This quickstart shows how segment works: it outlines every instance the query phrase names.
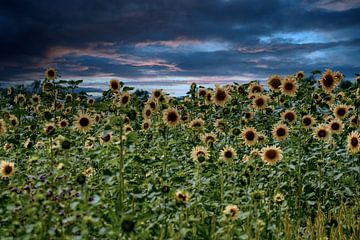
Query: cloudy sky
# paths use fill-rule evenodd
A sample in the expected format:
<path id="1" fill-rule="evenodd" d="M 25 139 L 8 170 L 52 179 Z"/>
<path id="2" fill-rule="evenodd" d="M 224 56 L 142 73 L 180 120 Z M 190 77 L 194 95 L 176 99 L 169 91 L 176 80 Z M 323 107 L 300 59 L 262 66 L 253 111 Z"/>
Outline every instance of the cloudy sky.
<path id="1" fill-rule="evenodd" d="M 303 69 L 307 74 L 313 70 L 330 68 L 344 72 L 347 78 L 352 79 L 355 73 L 360 73 L 360 0 L 298 0 L 253 0 L 249 1 L 235 0 L 73 0 L 53 1 L 43 0 L 22 0 L 18 1 L 0 1 L 0 83 L 4 86 L 11 83 L 24 83 L 43 78 L 43 71 L 50 66 L 56 67 L 64 79 L 83 79 L 86 86 L 106 88 L 109 79 L 118 78 L 132 85 L 148 89 L 161 86 L 166 89 L 181 88 L 193 81 L 203 84 L 266 79 L 268 75 L 275 74 L 287 75 Z"/>

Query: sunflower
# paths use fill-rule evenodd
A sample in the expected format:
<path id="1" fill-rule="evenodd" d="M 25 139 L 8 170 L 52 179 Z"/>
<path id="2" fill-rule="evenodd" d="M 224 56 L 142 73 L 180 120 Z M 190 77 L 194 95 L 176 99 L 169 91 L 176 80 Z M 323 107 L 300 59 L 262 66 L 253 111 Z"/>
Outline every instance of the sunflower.
<path id="1" fill-rule="evenodd" d="M 359 152 L 360 150 L 360 133 L 356 131 L 353 131 L 348 135 L 347 140 L 347 146 L 348 150 L 350 153 L 355 154 Z"/>
<path id="2" fill-rule="evenodd" d="M 207 91 L 206 95 L 205 96 L 205 100 L 206 104 L 211 104 L 213 101 L 213 93 L 211 91 Z"/>
<path id="3" fill-rule="evenodd" d="M 146 118 L 142 123 L 141 127 L 143 131 L 148 131 L 148 129 L 149 129 L 151 125 L 151 121 L 150 120 L 146 120 Z"/>
<path id="4" fill-rule="evenodd" d="M 298 71 L 295 75 L 296 79 L 304 79 L 305 75 L 304 71 Z"/>
<path id="5" fill-rule="evenodd" d="M 41 99 L 39 95 L 35 94 L 33 95 L 32 96 L 31 101 L 33 105 L 37 105 L 40 104 Z"/>
<path id="6" fill-rule="evenodd" d="M 224 119 L 216 119 L 214 123 L 214 126 L 218 131 L 223 132 L 225 131 L 226 125 L 226 121 L 225 123 Z"/>
<path id="7" fill-rule="evenodd" d="M 257 82 L 254 82 L 250 83 L 250 84 L 248 88 L 248 98 L 252 98 L 252 97 L 260 95 L 263 91 L 263 86 Z"/>
<path id="8" fill-rule="evenodd" d="M 197 129 L 202 129 L 205 123 L 203 119 L 199 118 L 195 118 L 197 119 L 192 120 L 189 125 L 190 128 Z"/>
<path id="9" fill-rule="evenodd" d="M 179 125 L 180 120 L 180 116 L 176 109 L 172 108 L 169 108 L 163 112 L 163 121 L 166 125 L 170 127 L 175 127 L 178 123 Z"/>
<path id="10" fill-rule="evenodd" d="M 360 124 L 360 119 L 356 116 L 355 115 L 351 117 L 350 120 L 350 126 L 353 128 L 357 128 Z"/>
<path id="11" fill-rule="evenodd" d="M 23 105 L 25 103 L 26 99 L 25 95 L 23 94 L 19 94 L 15 96 L 14 101 L 16 104 Z"/>
<path id="12" fill-rule="evenodd" d="M 100 144 L 105 145 L 106 145 L 112 142 L 113 137 L 111 132 L 107 132 L 100 136 Z"/>
<path id="13" fill-rule="evenodd" d="M 95 99 L 94 98 L 90 98 L 87 100 L 87 104 L 92 105 L 94 105 L 95 101 Z"/>
<path id="14" fill-rule="evenodd" d="M 249 121 L 253 118 L 254 114 L 253 112 L 245 112 L 244 115 L 244 119 L 247 121 Z"/>
<path id="15" fill-rule="evenodd" d="M 256 96 L 253 100 L 252 104 L 255 109 L 261 110 L 266 108 L 267 106 L 268 100 L 269 100 L 268 96 L 264 95 L 260 95 Z"/>
<path id="16" fill-rule="evenodd" d="M 334 72 L 333 75 L 335 79 L 336 79 L 338 83 L 342 81 L 344 78 L 344 77 L 343 73 L 342 73 L 338 71 L 336 72 Z"/>
<path id="17" fill-rule="evenodd" d="M 220 152 L 220 159 L 225 160 L 223 161 L 228 161 L 236 158 L 237 156 L 237 154 L 234 148 L 230 146 L 225 146 Z"/>
<path id="18" fill-rule="evenodd" d="M 199 88 L 198 92 L 198 96 L 201 98 L 205 98 L 206 94 L 207 94 L 207 90 L 204 88 Z"/>
<path id="19" fill-rule="evenodd" d="M 280 87 L 282 94 L 288 96 L 292 97 L 295 96 L 299 87 L 297 81 L 292 77 L 288 77 L 284 78 Z"/>
<path id="20" fill-rule="evenodd" d="M 152 107 L 147 106 L 143 109 L 143 114 L 142 114 L 144 119 L 148 119 L 152 117 L 151 116 L 153 111 L 151 108 Z"/>
<path id="21" fill-rule="evenodd" d="M 318 127 L 314 129 L 314 134 L 313 132 L 314 137 L 318 139 L 319 140 L 324 141 L 328 141 L 330 139 L 331 135 L 331 133 L 328 126 L 324 124 L 319 125 Z"/>
<path id="22" fill-rule="evenodd" d="M 287 138 L 289 134 L 289 130 L 287 126 L 285 124 L 279 123 L 273 127 L 272 135 L 276 140 L 281 141 L 282 141 Z"/>
<path id="23" fill-rule="evenodd" d="M 7 178 L 10 177 L 14 174 L 15 170 L 14 163 L 12 162 L 2 161 L 1 163 L 0 172 L 3 178 Z"/>
<path id="24" fill-rule="evenodd" d="M 278 194 L 274 195 L 274 201 L 277 203 L 282 203 L 284 200 L 284 195 L 281 193 L 276 193 Z"/>
<path id="25" fill-rule="evenodd" d="M 292 110 L 287 110 L 281 114 L 281 119 L 282 117 L 283 121 L 286 121 L 290 123 L 294 123 L 296 121 L 297 117 L 296 112 Z"/>
<path id="26" fill-rule="evenodd" d="M 117 79 L 111 79 L 109 83 L 109 87 L 112 92 L 119 92 L 119 91 L 121 87 L 120 81 Z"/>
<path id="27" fill-rule="evenodd" d="M 241 134 L 242 136 L 242 138 L 247 146 L 252 146 L 256 144 L 258 137 L 258 135 L 255 128 L 251 127 L 248 127 L 244 129 Z"/>
<path id="28" fill-rule="evenodd" d="M 282 77 L 278 75 L 272 75 L 272 77 L 271 75 L 267 81 L 268 86 L 269 88 L 270 89 L 275 92 L 279 92 L 281 90 L 280 88 L 282 81 Z"/>
<path id="29" fill-rule="evenodd" d="M 339 82 L 339 79 L 335 77 L 331 70 L 329 68 L 322 76 L 320 80 L 320 84 L 322 88 L 326 93 L 330 93 L 335 89 Z"/>
<path id="30" fill-rule="evenodd" d="M 7 90 L 7 95 L 10 96 L 14 93 L 14 88 L 12 87 L 8 87 Z"/>
<path id="31" fill-rule="evenodd" d="M 77 115 L 74 121 L 75 121 L 75 125 L 77 130 L 81 132 L 87 132 L 91 130 L 94 121 L 92 117 L 85 112 L 82 112 Z"/>
<path id="32" fill-rule="evenodd" d="M 50 67 L 51 68 L 46 69 L 45 74 L 45 78 L 48 80 L 54 80 L 56 79 L 58 74 L 56 70 L 54 68 Z"/>
<path id="33" fill-rule="evenodd" d="M 342 131 L 344 127 L 344 126 L 343 122 L 339 119 L 333 119 L 328 125 L 331 132 L 332 133 L 336 134 L 340 134 Z"/>
<path id="34" fill-rule="evenodd" d="M 85 147 L 87 149 L 92 149 L 94 147 L 95 143 L 95 138 L 93 137 L 89 137 L 85 142 L 84 148 Z"/>
<path id="35" fill-rule="evenodd" d="M 123 127 L 123 131 L 125 134 L 126 135 L 127 135 L 133 131 L 133 127 L 132 129 L 131 125 L 127 124 L 126 123 Z"/>
<path id="36" fill-rule="evenodd" d="M 281 160 L 283 156 L 282 155 L 282 150 L 279 148 L 275 146 L 270 146 L 272 147 L 266 147 L 262 148 L 261 152 L 262 154 L 262 160 L 266 163 L 270 165 L 271 165 L 275 164 Z"/>
<path id="37" fill-rule="evenodd" d="M 229 101 L 230 97 L 229 93 L 228 92 L 226 89 L 222 88 L 218 85 L 216 85 L 216 88 L 213 94 L 213 102 L 218 106 L 223 106 Z"/>
<path id="38" fill-rule="evenodd" d="M 155 100 L 159 100 L 163 95 L 163 93 L 161 89 L 154 89 L 152 92 L 152 98 L 157 99 Z"/>
<path id="39" fill-rule="evenodd" d="M 192 151 L 191 156 L 193 161 L 201 163 L 203 163 L 209 159 L 209 153 L 207 148 L 202 146 L 197 146 L 192 149 Z"/>
<path id="40" fill-rule="evenodd" d="M 316 122 L 315 118 L 313 116 L 309 115 L 304 115 L 306 116 L 303 116 L 302 120 L 302 124 L 305 129 L 311 128 Z"/>
<path id="41" fill-rule="evenodd" d="M 42 90 L 45 94 L 49 94 L 53 92 L 54 84 L 51 82 L 45 82 L 42 86 Z"/>
<path id="42" fill-rule="evenodd" d="M 92 167 L 88 167 L 90 168 L 85 169 L 82 173 L 84 176 L 89 178 L 90 177 L 94 175 L 95 171 Z"/>
<path id="43" fill-rule="evenodd" d="M 129 104 L 131 98 L 129 93 L 125 92 L 127 93 L 123 93 L 120 98 L 120 104 L 123 106 L 125 106 Z"/>
<path id="44" fill-rule="evenodd" d="M 348 113 L 349 107 L 345 105 L 340 105 L 336 106 L 334 110 L 334 114 L 336 118 L 343 119 L 346 115 Z"/>
<path id="45" fill-rule="evenodd" d="M 0 135 L 1 135 L 7 132 L 6 123 L 3 119 L 0 119 Z"/>
<path id="46" fill-rule="evenodd" d="M 176 190 L 175 197 L 177 202 L 182 203 L 187 203 L 190 199 L 189 193 L 185 191 L 179 190 L 177 192 Z"/>
<path id="47" fill-rule="evenodd" d="M 73 100 L 73 95 L 71 94 L 66 94 L 65 97 L 65 101 L 70 102 Z"/>
<path id="48" fill-rule="evenodd" d="M 11 143 L 8 143 L 4 144 L 3 148 L 5 152 L 10 152 L 14 147 L 15 146 Z"/>
<path id="49" fill-rule="evenodd" d="M 258 144 L 264 144 L 266 140 L 267 139 L 265 134 L 261 132 L 259 133 L 258 134 L 258 142 L 257 140 Z"/>
<path id="50" fill-rule="evenodd" d="M 43 129 L 45 133 L 46 134 L 48 135 L 54 133 L 54 132 L 56 128 L 54 124 L 52 123 L 46 123 Z"/>
<path id="51" fill-rule="evenodd" d="M 240 211 L 238 207 L 235 205 L 231 204 L 231 205 L 226 206 L 225 210 L 223 212 L 226 217 L 231 221 L 233 221 L 237 220 L 240 215 Z"/>
<path id="52" fill-rule="evenodd" d="M 150 110 L 155 110 L 157 106 L 157 102 L 153 99 L 149 99 L 146 103 L 146 106 L 148 106 L 152 109 Z"/>
<path id="53" fill-rule="evenodd" d="M 355 83 L 359 85 L 360 85 L 360 76 L 357 76 L 355 80 Z"/>
<path id="54" fill-rule="evenodd" d="M 12 127 L 16 128 L 17 126 L 18 128 L 19 123 L 18 118 L 14 115 L 10 115 L 9 120 L 10 123 Z"/>
<path id="55" fill-rule="evenodd" d="M 202 142 L 206 144 L 213 143 L 217 141 L 217 136 L 213 133 L 208 133 L 201 135 L 201 137 L 200 138 Z"/>

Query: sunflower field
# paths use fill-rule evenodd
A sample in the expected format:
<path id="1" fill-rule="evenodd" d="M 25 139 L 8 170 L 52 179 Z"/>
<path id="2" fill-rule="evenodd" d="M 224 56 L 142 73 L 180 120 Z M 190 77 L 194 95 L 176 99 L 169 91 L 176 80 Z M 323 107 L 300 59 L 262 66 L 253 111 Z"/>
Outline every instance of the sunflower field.
<path id="1" fill-rule="evenodd" d="M 44 79 L 30 91 L 23 86 L 11 87 L 3 91 L 0 100 L 0 239 L 360 239 L 360 76 L 353 82 L 345 81 L 342 73 L 330 70 L 313 72 L 308 77 L 302 71 L 290 76 L 271 75 L 265 84 L 254 81 L 247 84 L 217 85 L 212 89 L 191 84 L 185 97 L 175 98 L 158 89 L 149 94 L 143 91 L 135 91 L 117 79 L 112 79 L 100 98 L 94 98 L 84 92 L 76 91 L 81 81 L 61 80 L 55 68 L 48 68 Z"/>

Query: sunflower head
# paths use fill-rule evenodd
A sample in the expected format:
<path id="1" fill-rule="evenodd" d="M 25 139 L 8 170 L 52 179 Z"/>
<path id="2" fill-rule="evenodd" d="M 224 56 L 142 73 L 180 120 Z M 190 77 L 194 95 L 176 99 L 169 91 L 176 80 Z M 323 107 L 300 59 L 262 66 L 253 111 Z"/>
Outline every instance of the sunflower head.
<path id="1" fill-rule="evenodd" d="M 339 82 L 339 79 L 335 77 L 333 72 L 329 69 L 322 75 L 322 76 L 320 80 L 320 84 L 322 88 L 326 93 L 330 93 L 335 89 Z"/>
<path id="2" fill-rule="evenodd" d="M 251 98 L 254 96 L 260 95 L 263 91 L 263 86 L 257 82 L 254 82 L 250 83 L 248 90 L 248 97 Z"/>
<path id="3" fill-rule="evenodd" d="M 273 146 L 269 147 L 266 147 L 262 148 L 261 152 L 262 158 L 263 161 L 268 164 L 271 165 L 275 164 L 281 160 L 283 156 L 282 155 L 282 151 L 280 148 Z"/>
<path id="4" fill-rule="evenodd" d="M 296 79 L 304 79 L 305 75 L 304 71 L 298 71 L 295 75 Z"/>
<path id="5" fill-rule="evenodd" d="M 197 129 L 202 129 L 205 123 L 203 119 L 199 118 L 195 118 L 197 119 L 192 120 L 189 125 L 190 128 Z"/>
<path id="6" fill-rule="evenodd" d="M 111 143 L 111 142 L 113 138 L 112 133 L 110 132 L 105 132 L 107 133 L 103 133 L 100 137 L 100 142 L 102 145 L 106 145 L 110 143 Z"/>
<path id="7" fill-rule="evenodd" d="M 234 148 L 230 146 L 225 146 L 220 152 L 220 159 L 225 161 L 229 161 L 235 159 L 236 159 L 237 155 L 237 154 Z"/>
<path id="8" fill-rule="evenodd" d="M 289 130 L 287 126 L 284 124 L 280 123 L 276 125 L 273 128 L 272 134 L 274 138 L 278 140 L 278 141 L 282 141 L 287 138 L 289 134 Z"/>
<path id="9" fill-rule="evenodd" d="M 247 146 L 252 146 L 256 144 L 257 143 L 258 135 L 254 127 L 248 127 L 244 129 L 241 134 L 242 136 L 242 138 Z"/>
<path id="10" fill-rule="evenodd" d="M 56 70 L 54 69 L 56 68 L 49 67 L 51 68 L 46 69 L 45 74 L 45 78 L 48 80 L 55 80 L 57 78 L 58 74 Z"/>
<path id="11" fill-rule="evenodd" d="M 177 192 L 176 190 L 175 197 L 177 202 L 180 203 L 185 204 L 185 203 L 189 202 L 190 198 L 189 193 L 185 191 L 179 190 Z"/>
<path id="12" fill-rule="evenodd" d="M 303 127 L 307 129 L 312 127 L 316 122 L 314 117 L 310 115 L 305 115 L 304 117 L 303 115 L 302 122 Z"/>
<path id="13" fill-rule="evenodd" d="M 202 142 L 206 144 L 208 144 L 213 143 L 217 141 L 217 138 L 215 134 L 213 133 L 208 133 L 201 135 L 201 137 L 200 137 Z"/>
<path id="14" fill-rule="evenodd" d="M 299 87 L 297 82 L 295 78 L 294 80 L 294 77 L 288 77 L 284 78 L 280 87 L 282 94 L 288 96 L 292 97 L 295 96 L 298 90 L 298 86 Z"/>
<path id="15" fill-rule="evenodd" d="M 294 123 L 296 121 L 297 117 L 296 112 L 292 110 L 285 110 L 287 111 L 283 112 L 281 116 L 283 121 L 289 122 L 290 123 Z"/>
<path id="16" fill-rule="evenodd" d="M 335 107 L 334 112 L 335 117 L 341 119 L 345 118 L 345 117 L 349 110 L 349 107 L 345 105 L 339 105 Z"/>
<path id="17" fill-rule="evenodd" d="M 271 75 L 267 81 L 268 86 L 269 88 L 270 89 L 275 92 L 279 92 L 280 91 L 280 87 L 282 83 L 282 77 L 278 75 L 272 75 L 272 77 Z"/>
<path id="18" fill-rule="evenodd" d="M 227 89 L 223 88 L 218 85 L 216 85 L 216 88 L 213 94 L 213 95 L 212 99 L 215 105 L 219 106 L 223 106 L 230 100 L 230 96 Z"/>
<path id="19" fill-rule="evenodd" d="M 6 122 L 2 119 L 0 119 L 0 135 L 1 135 L 7 132 Z"/>
<path id="20" fill-rule="evenodd" d="M 172 108 L 167 108 L 163 113 L 163 121 L 166 125 L 170 127 L 174 127 L 179 124 L 180 120 L 180 116 L 176 109 Z"/>
<path id="21" fill-rule="evenodd" d="M 121 88 L 121 84 L 119 80 L 117 79 L 111 79 L 109 83 L 109 87 L 112 92 L 119 92 L 120 88 Z"/>
<path id="22" fill-rule="evenodd" d="M 7 178 L 10 177 L 14 174 L 15 170 L 14 163 L 12 162 L 2 161 L 1 163 L 0 172 L 3 178 Z"/>
<path id="23" fill-rule="evenodd" d="M 348 135 L 347 140 L 347 146 L 348 150 L 351 154 L 355 154 L 359 152 L 360 150 L 360 133 L 356 131 L 353 131 Z"/>
<path id="24" fill-rule="evenodd" d="M 328 125 L 331 132 L 332 133 L 336 134 L 340 134 L 342 131 L 344 127 L 344 126 L 343 122 L 339 119 L 333 119 L 333 121 L 332 119 Z"/>
<path id="25" fill-rule="evenodd" d="M 75 119 L 75 125 L 77 130 L 81 132 L 87 132 L 91 130 L 94 122 L 93 118 L 87 113 L 83 112 L 79 114 L 78 114 Z"/>
<path id="26" fill-rule="evenodd" d="M 209 155 L 208 148 L 206 147 L 201 146 L 197 146 L 192 149 L 192 151 L 191 156 L 193 161 L 197 162 L 201 164 L 208 160 L 209 159 Z"/>
<path id="27" fill-rule="evenodd" d="M 313 133 L 315 138 L 321 141 L 328 141 L 330 139 L 331 135 L 331 133 L 328 126 L 323 124 L 319 125 L 318 127 L 314 129 L 314 133 Z"/>
<path id="28" fill-rule="evenodd" d="M 141 127 L 143 131 L 146 131 L 144 132 L 148 131 L 151 125 L 151 121 L 149 120 L 144 120 L 142 123 Z"/>
<path id="29" fill-rule="evenodd" d="M 274 195 L 274 200 L 275 202 L 280 204 L 281 203 L 285 200 L 283 199 L 285 199 L 283 194 L 281 193 L 276 193 L 278 194 Z"/>
<path id="30" fill-rule="evenodd" d="M 198 92 L 198 96 L 201 98 L 205 98 L 206 94 L 207 94 L 207 90 L 204 88 L 199 88 Z"/>
<path id="31" fill-rule="evenodd" d="M 240 211 L 238 207 L 235 205 L 231 204 L 231 205 L 226 206 L 225 210 L 223 212 L 226 218 L 227 218 L 231 221 L 233 221 L 237 220 L 240 215 Z"/>
<path id="32" fill-rule="evenodd" d="M 131 98 L 129 93 L 125 92 L 127 93 L 123 93 L 120 98 L 120 104 L 123 106 L 125 106 L 129 104 Z"/>
<path id="33" fill-rule="evenodd" d="M 259 95 L 257 96 L 253 99 L 253 100 L 252 104 L 254 108 L 259 110 L 264 109 L 267 107 L 267 103 L 269 99 L 266 95 Z"/>

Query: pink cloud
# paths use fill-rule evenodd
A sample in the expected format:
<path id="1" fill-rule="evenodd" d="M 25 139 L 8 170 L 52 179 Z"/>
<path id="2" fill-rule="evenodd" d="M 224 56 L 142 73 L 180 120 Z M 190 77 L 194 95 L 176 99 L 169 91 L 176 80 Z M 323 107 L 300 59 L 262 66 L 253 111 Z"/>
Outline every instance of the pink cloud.
<path id="1" fill-rule="evenodd" d="M 171 40 L 155 41 L 147 41 L 138 43 L 134 46 L 141 48 L 154 45 L 158 45 L 175 48 L 180 46 L 183 45 L 194 45 L 201 44 L 201 42 L 200 40 L 196 40 L 183 38 L 176 38 L 175 40 Z"/>

